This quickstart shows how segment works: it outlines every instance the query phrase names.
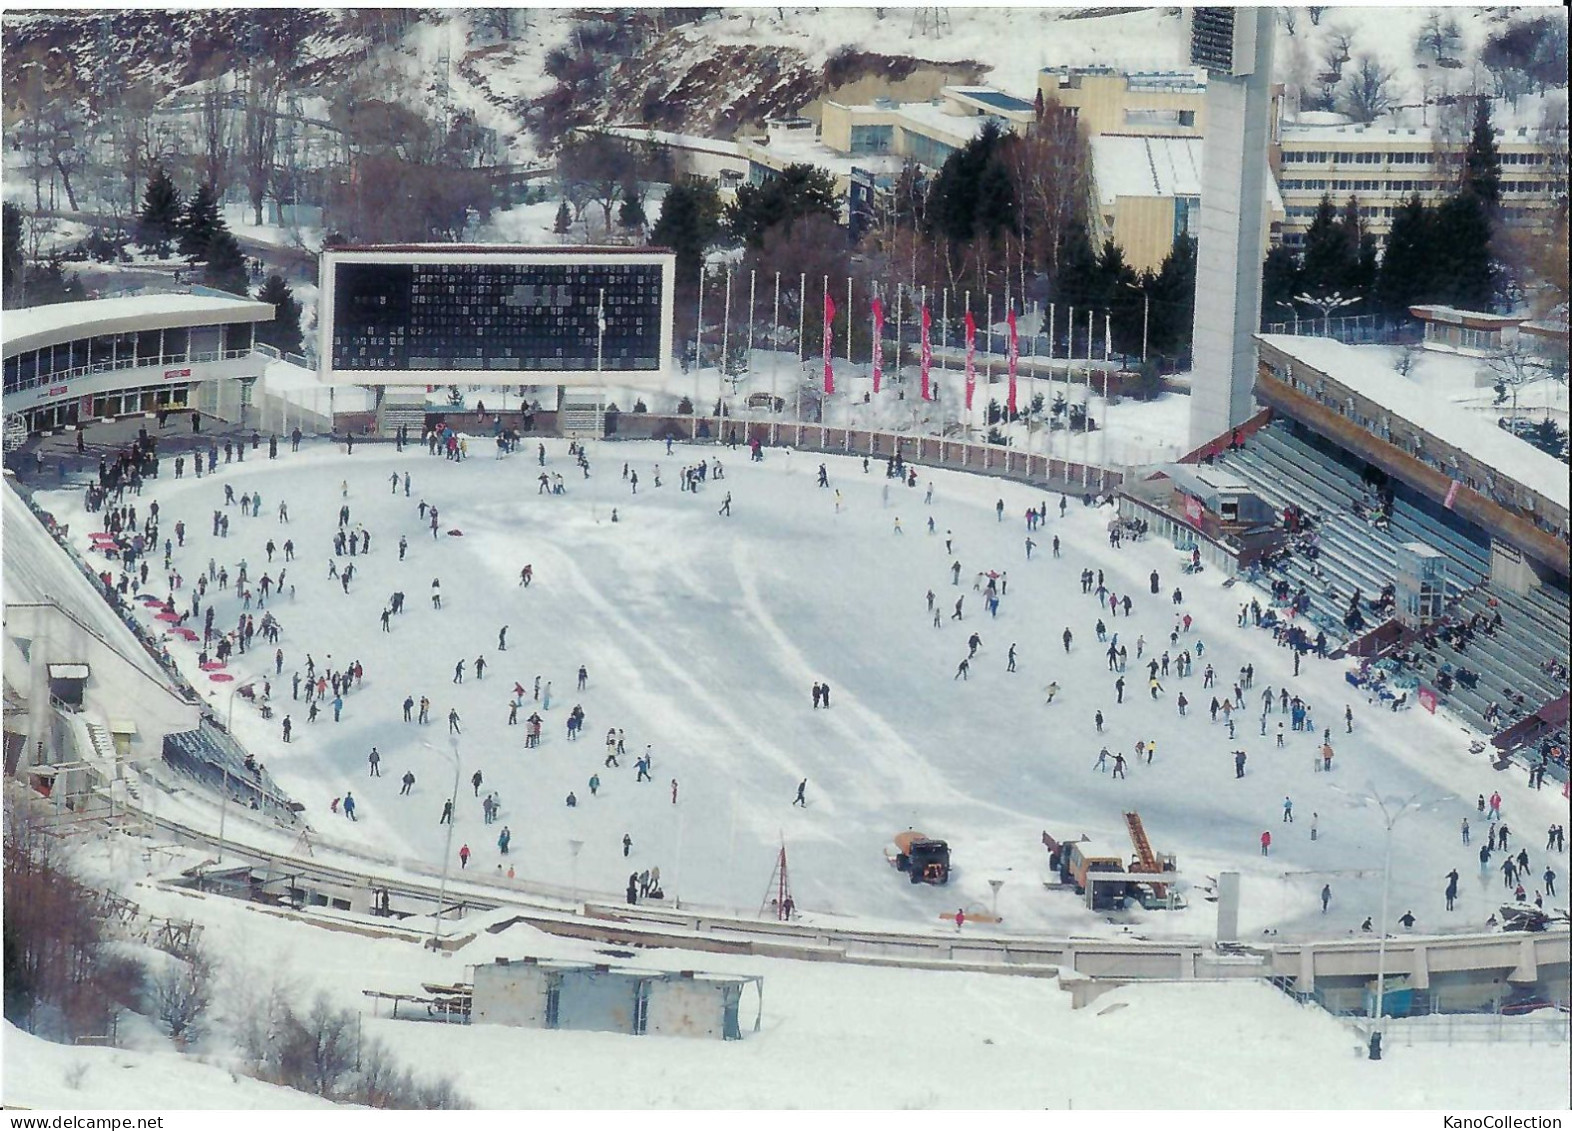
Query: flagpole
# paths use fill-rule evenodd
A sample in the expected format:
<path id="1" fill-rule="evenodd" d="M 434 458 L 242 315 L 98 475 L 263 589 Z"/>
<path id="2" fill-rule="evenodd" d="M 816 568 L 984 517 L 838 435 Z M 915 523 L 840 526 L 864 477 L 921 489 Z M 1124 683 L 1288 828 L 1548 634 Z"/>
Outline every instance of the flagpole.
<path id="1" fill-rule="evenodd" d="M 993 322 L 993 297 L 990 292 L 987 297 L 986 306 L 987 330 L 987 351 L 985 363 L 986 382 L 988 386 L 988 393 L 991 404 L 992 398 L 992 371 L 993 347 L 992 338 L 993 332 L 992 328 Z"/>
<path id="2" fill-rule="evenodd" d="M 947 379 L 948 320 L 948 288 L 945 288 L 942 295 L 941 328 L 941 336 L 944 348 L 940 352 L 941 372 L 941 377 Z"/>
<path id="3" fill-rule="evenodd" d="M 849 381 L 852 371 L 852 340 L 854 320 L 853 291 L 853 278 L 848 274 L 847 279 L 847 376 Z M 846 401 L 848 408 L 846 425 L 849 430 L 852 423 L 852 400 L 849 396 Z"/>
<path id="4" fill-rule="evenodd" d="M 732 270 L 728 262 L 725 278 L 723 310 L 723 329 L 722 354 L 718 371 L 716 416 L 717 420 L 716 428 L 717 432 L 716 440 L 720 440 L 724 432 L 723 407 L 724 390 L 729 366 L 729 320 L 732 284 Z"/>
<path id="5" fill-rule="evenodd" d="M 963 382 L 975 383 L 974 359 L 975 341 L 975 330 L 972 330 L 970 344 L 963 338 L 964 363 Z M 965 415 L 966 439 L 970 443 L 972 432 L 972 408 L 966 395 L 967 390 L 963 386 L 963 411 Z M 966 290 L 963 295 L 963 315 L 970 315 L 970 291 Z"/>
<path id="6" fill-rule="evenodd" d="M 690 419 L 690 438 L 696 440 L 697 436 L 697 423 L 699 403 L 701 396 L 699 374 L 702 362 L 702 341 L 704 284 L 708 274 L 707 265 L 701 259 L 698 293 L 698 304 L 694 372 L 694 392 L 691 406 L 693 410 Z"/>
<path id="7" fill-rule="evenodd" d="M 1031 419 L 1030 415 L 1035 398 L 1036 344 L 1038 334 L 1042 328 L 1040 315 L 1041 311 L 1040 303 L 1034 302 L 1032 311 L 1040 316 L 1033 323 L 1037 330 L 1032 334 L 1029 356 L 1028 387 L 1027 411 L 1028 415 L 1027 438 L 1028 471 L 1030 467 L 1029 458 L 1032 450 L 1031 435 Z"/>
<path id="8" fill-rule="evenodd" d="M 750 390 L 752 386 L 752 367 L 754 346 L 755 324 L 756 270 L 750 270 L 750 285 L 749 290 L 746 370 L 748 375 Z M 751 411 L 747 397 L 744 401 L 745 413 L 745 420 L 751 420 Z"/>
<path id="9" fill-rule="evenodd" d="M 902 356 L 901 341 L 901 327 L 903 283 L 898 282 L 895 300 L 895 337 L 896 345 L 894 374 L 896 382 L 902 386 L 898 394 L 904 399 L 904 384 L 901 379 L 901 360 Z"/>
<path id="10" fill-rule="evenodd" d="M 1083 398 L 1083 466 L 1082 481 L 1083 491 L 1089 484 L 1090 440 L 1090 428 L 1091 420 L 1089 408 L 1093 354 L 1093 325 L 1094 313 L 1090 308 L 1087 312 L 1087 352 L 1086 383 Z"/>
<path id="11" fill-rule="evenodd" d="M 806 272 L 800 274 L 799 289 L 799 322 L 798 329 L 799 357 L 799 370 L 797 383 L 796 400 L 797 442 L 800 443 L 802 417 L 801 408 L 802 391 L 805 380 L 805 340 Z"/>
<path id="12" fill-rule="evenodd" d="M 772 362 L 770 374 L 771 383 L 770 388 L 770 411 L 772 423 L 771 432 L 771 443 L 776 442 L 778 415 L 776 404 L 779 361 L 779 341 L 780 271 L 775 271 L 774 302 L 772 320 L 772 337 L 771 344 Z"/>

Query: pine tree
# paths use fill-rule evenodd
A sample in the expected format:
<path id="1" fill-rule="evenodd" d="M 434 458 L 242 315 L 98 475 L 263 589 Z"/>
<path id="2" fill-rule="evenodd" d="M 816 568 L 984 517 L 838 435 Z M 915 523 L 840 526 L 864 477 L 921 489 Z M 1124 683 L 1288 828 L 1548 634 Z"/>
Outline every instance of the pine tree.
<path id="1" fill-rule="evenodd" d="M 572 213 L 568 201 L 565 199 L 560 202 L 553 225 L 553 231 L 559 235 L 566 235 L 572 226 Z"/>
<path id="2" fill-rule="evenodd" d="M 725 209 L 726 224 L 733 238 L 756 249 L 763 246 L 765 233 L 775 226 L 784 224 L 788 230 L 796 220 L 815 215 L 822 215 L 835 219 L 839 209 L 833 181 L 829 174 L 806 163 L 791 164 L 778 175 L 758 186 L 744 184 L 737 189 L 734 199 Z"/>
<path id="3" fill-rule="evenodd" d="M 1303 259 L 1300 274 L 1300 284 L 1307 293 L 1318 296 L 1341 290 L 1352 270 L 1354 257 L 1351 252 L 1347 232 L 1328 194 L 1323 194 L 1314 217 L 1305 234 Z"/>
<path id="4" fill-rule="evenodd" d="M 1435 277 L 1434 214 L 1415 193 L 1394 214 L 1376 281 L 1375 304 L 1381 312 L 1391 318 L 1407 317 L 1410 306 L 1432 299 Z"/>
<path id="5" fill-rule="evenodd" d="M 25 260 L 22 248 L 22 231 L 23 217 L 20 209 L 12 202 L 4 202 L 3 207 L 3 218 L 0 222 L 0 237 L 3 241 L 3 272 L 0 276 L 0 294 L 7 308 L 20 305 Z"/>
<path id="6" fill-rule="evenodd" d="M 648 224 L 637 182 L 630 178 L 624 181 L 620 192 L 621 200 L 618 215 L 618 223 L 625 229 L 639 229 Z"/>
<path id="7" fill-rule="evenodd" d="M 1470 191 L 1484 203 L 1488 213 L 1500 206 L 1501 163 L 1491 123 L 1490 102 L 1487 97 L 1476 98 L 1473 130 L 1465 156 L 1462 187 L 1464 191 Z"/>
<path id="8" fill-rule="evenodd" d="M 660 214 L 650 236 L 652 244 L 669 248 L 675 253 L 678 282 L 683 286 L 696 281 L 703 253 L 721 234 L 721 207 L 717 190 L 713 183 L 694 178 L 671 186 L 663 200 Z"/>
<path id="9" fill-rule="evenodd" d="M 1294 297 L 1300 293 L 1300 268 L 1292 250 L 1283 246 L 1270 248 L 1263 264 L 1262 289 L 1262 324 L 1286 321 L 1294 318 Z"/>
<path id="10" fill-rule="evenodd" d="M 208 249 L 216 233 L 225 227 L 218 209 L 216 190 L 212 184 L 204 182 L 186 202 L 179 229 L 178 253 L 193 263 L 206 260 Z"/>
<path id="11" fill-rule="evenodd" d="M 1474 192 L 1464 191 L 1443 201 L 1435 210 L 1434 239 L 1436 270 L 1433 291 L 1436 300 L 1464 309 L 1488 311 L 1493 309 L 1495 272 L 1490 252 L 1490 225 L 1484 202 Z"/>
<path id="12" fill-rule="evenodd" d="M 281 275 L 275 273 L 269 275 L 256 296 L 258 300 L 274 305 L 275 315 L 272 321 L 257 324 L 255 334 L 256 340 L 273 346 L 283 353 L 303 353 L 303 342 L 300 321 L 302 305 L 294 299 L 291 289 Z"/>
<path id="13" fill-rule="evenodd" d="M 1368 307 L 1374 288 L 1378 257 L 1377 242 L 1364 223 L 1356 197 L 1351 196 L 1345 204 L 1339 223 L 1344 242 L 1345 272 L 1338 289 L 1346 297 L 1357 297 L 1363 300 L 1361 312 Z"/>
<path id="14" fill-rule="evenodd" d="M 244 297 L 248 295 L 248 274 L 245 258 L 237 240 L 226 228 L 220 227 L 211 238 L 207 250 L 207 258 L 202 278 L 205 285 Z"/>
<path id="15" fill-rule="evenodd" d="M 1189 346 L 1193 327 L 1196 281 L 1196 239 L 1185 236 L 1178 239 L 1156 273 L 1143 280 L 1143 286 L 1150 299 L 1150 316 L 1148 334 L 1150 349 L 1156 353 L 1177 356 Z"/>
<path id="16" fill-rule="evenodd" d="M 181 218 L 181 199 L 178 191 L 161 165 L 155 169 L 145 189 L 143 203 L 136 225 L 136 242 L 145 250 L 162 259 L 167 259 L 180 232 Z"/>

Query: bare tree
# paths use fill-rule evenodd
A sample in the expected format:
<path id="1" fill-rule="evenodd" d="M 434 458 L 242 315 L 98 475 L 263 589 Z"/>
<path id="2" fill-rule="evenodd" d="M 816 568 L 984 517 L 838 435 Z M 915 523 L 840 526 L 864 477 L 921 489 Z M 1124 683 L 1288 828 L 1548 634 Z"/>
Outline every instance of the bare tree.
<path id="1" fill-rule="evenodd" d="M 1090 149 L 1074 117 L 1055 104 L 1047 104 L 1040 119 L 1025 134 L 1006 139 L 1007 153 L 1017 197 L 1017 211 L 1025 223 L 1020 255 L 1054 278 L 1058 275 L 1060 253 L 1073 226 L 1083 223 L 1093 207 L 1093 184 Z"/>
<path id="2" fill-rule="evenodd" d="M 1338 104 L 1342 111 L 1356 122 L 1368 123 L 1390 110 L 1396 99 L 1394 84 L 1395 74 L 1372 54 L 1366 53 L 1359 56 L 1352 71 L 1345 77 L 1339 93 Z"/>
<path id="3" fill-rule="evenodd" d="M 1416 38 L 1416 52 L 1429 55 L 1436 60 L 1452 57 L 1460 41 L 1460 30 L 1454 17 L 1444 15 L 1440 9 L 1433 9 L 1428 12 Z"/>
<path id="4" fill-rule="evenodd" d="M 604 228 L 609 231 L 612 225 L 612 213 L 622 194 L 623 183 L 637 175 L 638 158 L 625 143 L 598 132 L 576 133 L 563 145 L 558 157 L 558 169 L 567 197 L 580 212 L 587 203 L 596 203 L 602 210 Z"/>
<path id="5" fill-rule="evenodd" d="M 232 150 L 232 141 L 229 118 L 230 97 L 220 78 L 207 81 L 200 97 L 199 120 L 203 147 L 198 162 L 198 175 L 201 182 L 213 185 L 220 199 L 228 185 Z"/>
<path id="6" fill-rule="evenodd" d="M 215 981 L 215 959 L 201 943 L 193 943 L 182 957 L 172 956 L 164 968 L 149 979 L 149 990 L 157 1016 L 170 1036 L 182 1044 L 199 1035 L 214 997 Z"/>
<path id="7" fill-rule="evenodd" d="M 240 158 L 249 199 L 253 210 L 253 223 L 263 224 L 263 205 L 272 182 L 277 154 L 278 113 L 285 82 L 285 71 L 270 58 L 252 59 L 243 79 L 244 110 L 241 121 Z"/>

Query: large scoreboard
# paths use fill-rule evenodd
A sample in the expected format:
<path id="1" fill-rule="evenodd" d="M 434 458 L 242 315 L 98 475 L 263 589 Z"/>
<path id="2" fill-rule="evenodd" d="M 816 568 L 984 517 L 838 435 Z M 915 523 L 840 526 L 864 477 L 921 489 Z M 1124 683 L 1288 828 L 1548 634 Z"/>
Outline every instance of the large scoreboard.
<path id="1" fill-rule="evenodd" d="M 668 252 L 613 249 L 489 247 L 461 245 L 339 247 L 323 251 L 320 272 L 319 352 L 321 376 L 324 381 L 395 385 L 476 384 L 657 384 L 665 378 L 672 351 L 674 256 Z"/>

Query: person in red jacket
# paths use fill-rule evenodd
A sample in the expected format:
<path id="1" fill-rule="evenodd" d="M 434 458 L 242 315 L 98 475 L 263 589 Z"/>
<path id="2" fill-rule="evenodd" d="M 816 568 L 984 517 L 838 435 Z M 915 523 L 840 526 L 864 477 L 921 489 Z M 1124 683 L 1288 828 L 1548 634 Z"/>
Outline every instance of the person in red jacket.
<path id="1" fill-rule="evenodd" d="M 955 924 L 958 932 L 961 930 L 966 919 L 964 909 L 958 909 L 954 917 Z"/>
<path id="2" fill-rule="evenodd" d="M 471 851 L 466 842 L 459 851 L 459 856 L 461 863 L 461 869 L 466 868 L 469 859 L 471 855 Z"/>
<path id="3" fill-rule="evenodd" d="M 1268 856 L 1272 840 L 1270 831 L 1263 831 L 1260 838 L 1261 856 Z"/>

